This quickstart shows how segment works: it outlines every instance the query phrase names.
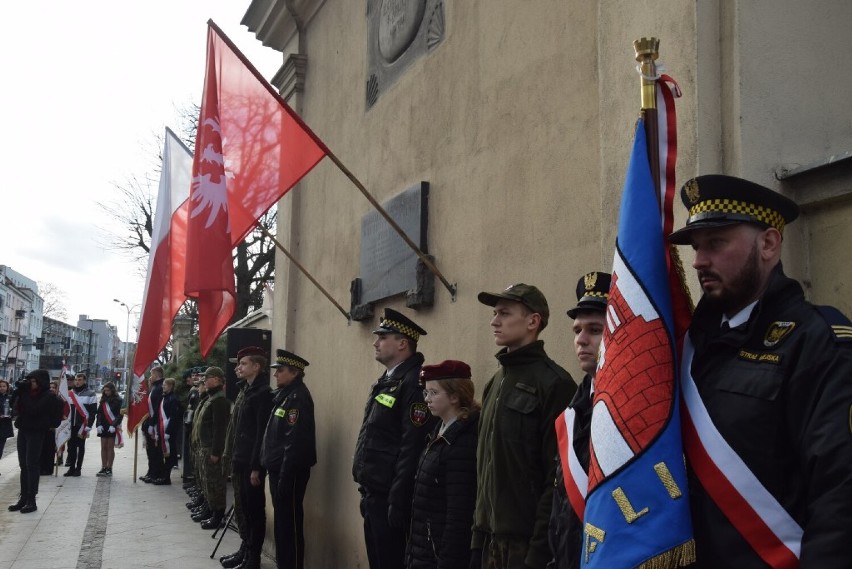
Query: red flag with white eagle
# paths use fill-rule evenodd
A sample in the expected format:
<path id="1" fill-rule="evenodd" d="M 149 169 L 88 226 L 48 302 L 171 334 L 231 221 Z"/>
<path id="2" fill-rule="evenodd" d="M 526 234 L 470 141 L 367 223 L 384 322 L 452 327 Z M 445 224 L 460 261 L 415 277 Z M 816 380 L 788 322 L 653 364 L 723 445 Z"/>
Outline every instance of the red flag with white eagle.
<path id="1" fill-rule="evenodd" d="M 185 294 L 198 301 L 200 347 L 202 355 L 206 357 L 219 335 L 233 317 L 236 303 L 232 251 L 256 225 L 259 218 L 329 152 L 325 146 L 252 66 L 215 24 L 208 22 L 207 67 L 196 141 L 190 197 L 186 266 Z"/>

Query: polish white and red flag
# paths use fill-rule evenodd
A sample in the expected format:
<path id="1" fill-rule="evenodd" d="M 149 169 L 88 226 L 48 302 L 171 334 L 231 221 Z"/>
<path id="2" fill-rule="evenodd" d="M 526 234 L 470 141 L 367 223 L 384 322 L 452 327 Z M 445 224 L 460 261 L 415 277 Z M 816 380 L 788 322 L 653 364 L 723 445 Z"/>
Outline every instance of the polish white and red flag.
<path id="1" fill-rule="evenodd" d="M 192 161 L 192 154 L 171 130 L 166 127 L 164 143 L 162 169 L 159 185 L 156 211 L 154 216 L 146 286 L 144 295 L 130 391 L 128 395 L 127 431 L 132 434 L 140 423 L 148 415 L 147 392 L 144 374 L 149 365 L 155 360 L 170 338 L 173 319 L 186 299 L 184 292 L 187 228 Z"/>
<path id="2" fill-rule="evenodd" d="M 270 208 L 327 154 L 328 150 L 212 21 L 208 23 L 207 66 L 193 164 L 187 239 L 185 295 L 197 299 L 201 355 L 205 357 L 233 316 L 236 303 L 232 249 L 242 241 L 255 226 L 262 215 Z"/>
<path id="3" fill-rule="evenodd" d="M 63 362 L 58 390 L 59 394 L 63 401 L 63 418 L 60 424 L 55 431 L 55 446 L 57 450 L 68 441 L 71 435 L 70 417 L 70 402 L 67 378 L 68 370 L 65 359 Z"/>

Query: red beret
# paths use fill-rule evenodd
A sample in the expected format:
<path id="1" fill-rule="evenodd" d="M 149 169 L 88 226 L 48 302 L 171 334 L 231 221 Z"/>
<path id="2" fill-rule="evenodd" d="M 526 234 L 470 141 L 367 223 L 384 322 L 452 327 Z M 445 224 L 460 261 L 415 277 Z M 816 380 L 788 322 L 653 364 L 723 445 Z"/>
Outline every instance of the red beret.
<path id="1" fill-rule="evenodd" d="M 471 378 L 471 371 L 469 365 L 462 361 L 454 360 L 446 360 L 438 364 L 422 366 L 420 377 L 421 384 L 431 380 L 444 379 Z"/>
<path id="2" fill-rule="evenodd" d="M 266 351 L 260 347 L 254 346 L 248 346 L 250 347 L 245 347 L 239 350 L 235 358 L 228 358 L 233 363 L 238 363 L 243 357 L 256 355 L 260 356 L 267 357 Z"/>

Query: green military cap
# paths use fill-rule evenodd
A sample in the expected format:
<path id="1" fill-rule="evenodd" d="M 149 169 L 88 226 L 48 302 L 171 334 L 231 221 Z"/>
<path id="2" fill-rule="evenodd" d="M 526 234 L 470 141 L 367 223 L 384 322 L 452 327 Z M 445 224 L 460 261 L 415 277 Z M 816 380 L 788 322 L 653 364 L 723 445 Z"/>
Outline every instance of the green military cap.
<path id="1" fill-rule="evenodd" d="M 518 283 L 507 287 L 504 291 L 496 293 L 482 292 L 478 293 L 478 299 L 480 303 L 493 307 L 501 300 L 509 300 L 519 302 L 524 305 L 534 313 L 538 313 L 541 317 L 541 329 L 543 330 L 547 325 L 549 317 L 549 309 L 547 301 L 543 293 L 535 286 L 522 283 Z"/>

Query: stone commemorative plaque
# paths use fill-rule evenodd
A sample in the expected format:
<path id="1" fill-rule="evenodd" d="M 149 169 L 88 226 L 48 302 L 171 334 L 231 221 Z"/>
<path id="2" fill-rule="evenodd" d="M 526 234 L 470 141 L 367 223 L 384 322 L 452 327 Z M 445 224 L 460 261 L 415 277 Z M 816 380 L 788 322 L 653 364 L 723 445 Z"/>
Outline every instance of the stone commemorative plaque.
<path id="1" fill-rule="evenodd" d="M 424 274 L 424 268 L 417 256 L 383 217 L 376 210 L 371 210 L 362 218 L 359 276 L 352 284 L 352 317 L 356 320 L 368 318 L 372 315 L 372 309 L 368 306 L 377 301 L 400 294 L 407 294 L 408 305 L 415 308 L 421 305 L 431 305 L 431 298 L 423 298 L 424 288 L 433 288 L 431 273 Z M 423 252 L 427 253 L 428 198 L 429 182 L 421 182 L 390 199 L 381 205 L 408 236 Z"/>
<path id="2" fill-rule="evenodd" d="M 369 110 L 383 93 L 419 58 L 435 49 L 443 40 L 445 35 L 444 0 L 368 0 L 367 5 L 368 35 L 368 68 L 366 88 L 366 105 Z"/>

